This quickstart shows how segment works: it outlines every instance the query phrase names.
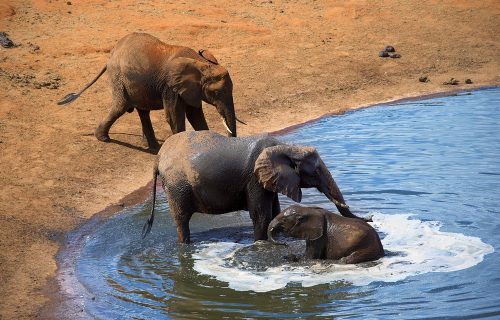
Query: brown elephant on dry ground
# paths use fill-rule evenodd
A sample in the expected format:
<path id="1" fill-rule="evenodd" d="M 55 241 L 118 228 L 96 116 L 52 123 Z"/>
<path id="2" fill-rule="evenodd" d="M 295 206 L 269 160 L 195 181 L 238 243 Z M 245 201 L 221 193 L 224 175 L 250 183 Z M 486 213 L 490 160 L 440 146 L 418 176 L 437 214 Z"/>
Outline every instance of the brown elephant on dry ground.
<path id="1" fill-rule="evenodd" d="M 338 215 L 324 209 L 317 207 L 305 207 L 298 205 L 292 205 L 275 217 L 268 226 L 268 239 L 272 242 L 278 244 L 283 244 L 275 240 L 274 237 L 278 232 L 283 232 L 290 236 L 306 240 L 306 250 L 305 257 L 312 259 L 327 259 L 340 260 L 348 264 L 352 264 L 375 260 L 384 256 L 384 250 L 377 232 L 366 222 L 360 219 L 355 219 Z"/>
<path id="2" fill-rule="evenodd" d="M 209 130 L 202 109 L 202 100 L 216 107 L 230 136 L 236 136 L 236 118 L 232 93 L 233 85 L 228 72 L 225 68 L 218 64 L 217 60 L 208 50 L 202 50 L 198 52 L 186 47 L 169 45 L 146 33 L 132 33 L 119 40 L 112 52 L 108 61 L 97 77 L 78 93 L 70 93 L 57 104 L 66 104 L 75 100 L 98 79 L 107 69 L 109 73 L 113 97 L 111 109 L 107 117 L 100 123 L 95 132 L 97 139 L 101 141 L 109 141 L 109 131 L 114 122 L 126 112 L 131 112 L 136 109 L 140 118 L 144 136 L 147 140 L 150 149 L 157 150 L 159 145 L 156 139 L 150 118 L 150 111 L 164 109 L 167 120 L 174 134 L 185 130 L 185 116 L 195 130 Z"/>
<path id="3" fill-rule="evenodd" d="M 154 172 L 153 204 L 150 218 L 143 228 L 144 237 L 149 231 L 154 219 L 155 190 L 157 175 L 161 177 L 173 219 L 176 223 L 179 242 L 190 243 L 189 221 L 194 212 L 220 214 L 241 210 L 248 210 L 253 221 L 255 240 L 267 240 L 267 228 L 272 218 L 281 211 L 277 193 L 281 193 L 297 202 L 301 202 L 302 196 L 301 188 L 316 188 L 335 204 L 341 214 L 345 216 L 356 217 L 352 214 L 331 174 L 315 149 L 311 147 L 286 144 L 268 135 L 262 135 L 240 138 L 231 138 L 209 131 L 187 131 L 172 136 L 167 139 L 160 150 Z"/>

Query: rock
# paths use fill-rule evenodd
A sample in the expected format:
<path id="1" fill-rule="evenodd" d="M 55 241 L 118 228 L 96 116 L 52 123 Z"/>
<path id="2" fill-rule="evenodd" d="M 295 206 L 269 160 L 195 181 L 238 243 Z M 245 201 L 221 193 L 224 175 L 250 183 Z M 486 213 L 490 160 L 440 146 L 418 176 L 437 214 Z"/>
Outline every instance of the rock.
<path id="1" fill-rule="evenodd" d="M 465 81 L 466 84 L 472 84 L 473 83 L 471 79 L 467 78 Z"/>
<path id="2" fill-rule="evenodd" d="M 68 0 L 66 4 L 68 5 L 72 5 L 72 2 L 69 1 Z"/>
<path id="3" fill-rule="evenodd" d="M 443 82 L 443 85 L 458 85 L 459 83 L 460 82 L 456 79 L 452 78 L 449 79 L 451 80 Z"/>
<path id="4" fill-rule="evenodd" d="M 396 51 L 394 47 L 389 45 L 387 45 L 384 49 L 385 52 L 394 52 Z"/>
<path id="5" fill-rule="evenodd" d="M 386 58 L 384 57 L 389 57 L 389 53 L 385 51 L 380 51 L 378 55 L 380 56 L 378 57 L 382 57 Z"/>
<path id="6" fill-rule="evenodd" d="M 430 81 L 428 77 L 426 76 L 422 76 L 420 77 L 419 78 L 419 82 L 425 83 Z"/>
<path id="7" fill-rule="evenodd" d="M 389 57 L 392 58 L 401 58 L 401 55 L 397 53 L 389 53 Z"/>
<path id="8" fill-rule="evenodd" d="M 11 48 L 16 47 L 16 46 L 13 41 L 8 38 L 8 34 L 5 32 L 0 32 L 0 44 L 5 48 Z"/>

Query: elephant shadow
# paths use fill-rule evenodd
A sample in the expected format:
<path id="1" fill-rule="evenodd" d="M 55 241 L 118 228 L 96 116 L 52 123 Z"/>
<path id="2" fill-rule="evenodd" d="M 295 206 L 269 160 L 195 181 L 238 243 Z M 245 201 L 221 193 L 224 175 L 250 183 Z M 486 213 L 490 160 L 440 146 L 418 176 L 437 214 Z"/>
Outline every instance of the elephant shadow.
<path id="1" fill-rule="evenodd" d="M 112 143 L 125 147 L 138 151 L 139 151 L 155 155 L 159 152 L 159 147 L 155 149 L 150 148 L 146 147 L 137 146 L 127 142 L 118 140 L 116 139 L 111 138 L 105 142 L 110 143 Z M 142 135 L 127 133 L 115 133 L 113 134 L 119 135 L 140 136 Z M 82 136 L 89 136 L 93 137 L 94 135 L 93 133 L 89 133 L 87 134 L 82 134 Z M 164 140 L 158 139 L 156 140 L 159 142 L 160 146 L 163 144 Z"/>
<path id="2" fill-rule="evenodd" d="M 111 143 L 113 143 L 121 146 L 129 148 L 134 150 L 143 152 L 155 155 L 158 153 L 159 149 L 159 148 L 152 149 L 150 148 L 137 146 L 129 143 L 111 138 L 106 142 Z M 161 143 L 163 143 L 163 141 L 157 140 Z"/>

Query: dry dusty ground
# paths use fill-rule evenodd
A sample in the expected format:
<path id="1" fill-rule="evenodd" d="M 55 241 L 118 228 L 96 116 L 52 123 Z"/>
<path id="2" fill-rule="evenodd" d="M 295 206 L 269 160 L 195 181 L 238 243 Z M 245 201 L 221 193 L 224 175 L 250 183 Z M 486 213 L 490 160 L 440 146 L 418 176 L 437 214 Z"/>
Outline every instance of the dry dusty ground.
<path id="1" fill-rule="evenodd" d="M 330 113 L 336 113 L 373 103 L 411 96 L 500 83 L 500 1 L 325 1 L 319 0 L 273 1 L 145 1 L 56 1 L 0 1 L 0 31 L 6 31 L 18 47 L 8 49 L 0 48 L 0 319 L 40 318 L 40 310 L 54 295 L 54 286 L 47 286 L 57 267 L 54 256 L 64 241 L 64 234 L 110 204 L 123 205 L 119 199 L 150 181 L 153 156 L 144 150 L 137 113 L 124 115 L 110 131 L 115 143 L 99 143 L 93 136 L 93 130 L 106 114 L 111 100 L 110 90 L 106 79 L 100 80 L 76 102 L 63 108 L 54 104 L 64 95 L 80 88 L 95 76 L 105 63 L 111 49 L 119 38 L 133 31 L 149 32 L 168 43 L 185 45 L 196 49 L 209 48 L 232 75 L 237 114 L 249 124 L 239 128 L 240 135 L 276 130 Z M 161 111 L 153 113 L 153 122 L 159 138 L 164 139 L 171 134 Z M 401 55 L 402 59 L 378 58 L 378 52 L 387 44 L 392 44 Z M 207 104 L 204 108 L 212 129 L 223 132 L 222 126 L 212 107 Z M 441 83 L 453 77 L 462 81 L 458 86 L 446 86 Z M 418 77 L 424 74 L 430 76 L 430 83 L 418 83 Z M 472 78 L 474 85 L 463 85 L 464 78 Z"/>

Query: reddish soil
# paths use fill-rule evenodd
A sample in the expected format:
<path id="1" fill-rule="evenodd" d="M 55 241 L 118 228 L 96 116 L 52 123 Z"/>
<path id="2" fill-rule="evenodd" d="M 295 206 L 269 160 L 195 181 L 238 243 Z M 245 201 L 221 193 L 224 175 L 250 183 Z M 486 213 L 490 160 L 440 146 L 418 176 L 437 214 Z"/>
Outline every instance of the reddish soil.
<path id="1" fill-rule="evenodd" d="M 496 1 L 371 1 L 281 1 L 170 1 L 21 1 L 3 1 L 0 5 L 0 31 L 5 31 L 18 47 L 0 50 L 0 319 L 36 318 L 55 292 L 46 288 L 56 271 L 55 255 L 63 243 L 65 234 L 110 204 L 121 207 L 120 199 L 150 181 L 154 156 L 145 151 L 138 114 L 126 114 L 112 127 L 110 136 L 116 143 L 101 143 L 94 138 L 93 130 L 107 113 L 112 98 L 107 79 L 101 79 L 77 101 L 66 107 L 57 106 L 56 102 L 68 93 L 79 90 L 99 72 L 117 40 L 133 31 L 148 32 L 169 43 L 209 49 L 229 71 L 234 83 L 234 98 L 238 116 L 249 124 L 238 128 L 240 135 L 276 130 L 315 118 L 327 113 L 338 113 L 374 103 L 452 90 L 500 84 L 500 2 Z M 158 136 L 162 141 L 171 134 L 161 111 L 151 115 Z M 213 106 L 204 105 L 210 128 L 219 132 L 225 132 Z M 399 59 L 379 58 L 378 52 L 390 43 L 403 56 Z M 461 81 L 457 86 L 442 85 L 452 77 Z M 430 82 L 420 83 L 418 77 L 428 75 Z M 473 85 L 463 84 L 466 78 L 472 79 Z"/>

